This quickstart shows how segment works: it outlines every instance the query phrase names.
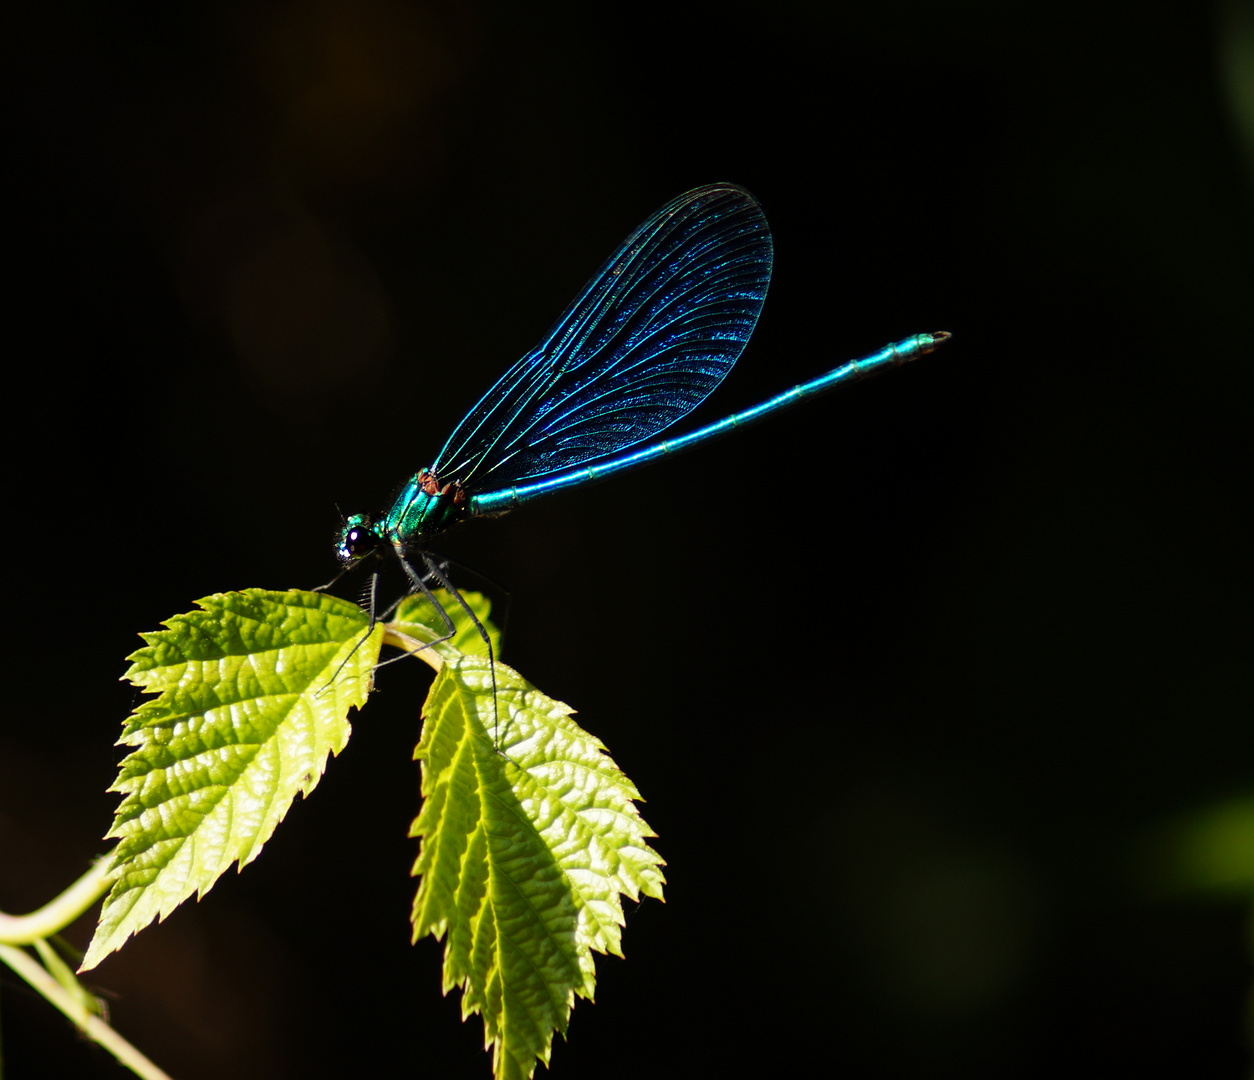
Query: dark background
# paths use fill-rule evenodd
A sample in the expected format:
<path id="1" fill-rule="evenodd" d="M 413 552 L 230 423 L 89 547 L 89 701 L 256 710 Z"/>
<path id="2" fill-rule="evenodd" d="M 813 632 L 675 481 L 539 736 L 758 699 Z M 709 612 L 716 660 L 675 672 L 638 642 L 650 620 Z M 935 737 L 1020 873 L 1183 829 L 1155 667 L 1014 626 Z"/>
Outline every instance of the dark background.
<path id="1" fill-rule="evenodd" d="M 556 1077 L 715 1074 L 987 1077 L 1249 1075 L 1248 898 L 1194 888 L 1180 841 L 1197 817 L 1251 793 L 1251 333 L 1254 328 L 1254 17 L 1242 3 L 1172 3 L 612 4 L 354 3 L 43 4 L 8 22 L 5 239 L 6 711 L 0 723 L 0 909 L 21 913 L 47 901 L 106 849 L 119 726 L 137 696 L 118 680 L 137 635 L 216 590 L 317 585 L 331 576 L 336 509 L 377 511 L 507 365 L 536 341 L 595 267 L 646 214 L 690 186 L 729 179 L 757 194 L 776 232 L 776 272 L 761 324 L 739 366 L 696 419 L 713 419 L 912 332 L 953 331 L 944 351 L 688 456 L 450 534 L 445 551 L 507 585 L 514 599 L 505 657 L 545 691 L 572 704 L 641 789 L 669 878 L 667 901 L 630 908 L 622 959 L 600 958 L 597 1004 L 579 1003 L 552 1063 Z M 91 972 L 120 1030 L 177 1077 L 489 1076 L 480 1027 L 439 994 L 439 946 L 407 944 L 423 664 L 388 667 L 350 745 L 252 864 Z M 7 973 L 0 975 L 5 1050 L 12 1078 L 119 1075 L 109 1059 Z"/>

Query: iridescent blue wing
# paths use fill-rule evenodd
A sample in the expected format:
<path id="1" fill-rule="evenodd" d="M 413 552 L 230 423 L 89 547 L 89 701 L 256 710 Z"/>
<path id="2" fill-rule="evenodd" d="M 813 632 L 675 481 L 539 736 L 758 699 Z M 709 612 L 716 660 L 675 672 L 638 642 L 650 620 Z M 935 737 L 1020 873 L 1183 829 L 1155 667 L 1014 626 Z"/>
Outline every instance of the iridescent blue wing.
<path id="1" fill-rule="evenodd" d="M 767 221 L 752 195 L 731 184 L 714 184 L 689 191 L 655 213 L 634 232 L 594 276 L 540 344 L 509 369 L 456 428 L 432 468 L 443 481 L 459 481 L 470 492 L 497 489 L 564 470 L 627 448 L 674 424 L 708 396 L 736 362 L 756 324 L 769 283 L 773 248 Z"/>

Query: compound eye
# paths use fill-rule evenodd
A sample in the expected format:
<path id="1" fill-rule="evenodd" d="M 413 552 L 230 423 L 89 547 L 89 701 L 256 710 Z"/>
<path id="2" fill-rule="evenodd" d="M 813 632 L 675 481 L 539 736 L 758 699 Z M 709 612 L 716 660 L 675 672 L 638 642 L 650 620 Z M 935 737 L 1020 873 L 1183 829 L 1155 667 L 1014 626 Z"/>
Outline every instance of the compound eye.
<path id="1" fill-rule="evenodd" d="M 346 531 L 343 536 L 342 547 L 344 553 L 350 559 L 358 559 L 370 553 L 376 545 L 377 540 L 372 531 L 361 526 L 354 526 Z"/>

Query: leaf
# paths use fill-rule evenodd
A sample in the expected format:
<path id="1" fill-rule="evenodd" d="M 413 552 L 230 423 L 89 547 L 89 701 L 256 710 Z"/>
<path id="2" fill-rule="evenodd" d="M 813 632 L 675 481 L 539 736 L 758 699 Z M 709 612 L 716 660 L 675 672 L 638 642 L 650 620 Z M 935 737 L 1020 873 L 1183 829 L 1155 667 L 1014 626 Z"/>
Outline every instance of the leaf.
<path id="1" fill-rule="evenodd" d="M 496 664 L 501 743 L 495 750 L 491 730 L 496 719 L 487 659 L 446 654 L 446 661 L 428 697 L 423 732 L 414 756 L 422 762 L 424 806 L 410 831 L 422 844 L 413 872 L 421 877 L 412 915 L 414 937 L 446 935 L 443 989 L 463 988 L 462 1017 L 480 1012 L 498 1079 L 531 1077 L 538 1060 L 548 1063 L 554 1030 L 565 1033 L 575 994 L 590 999 L 596 986 L 592 950 L 620 955 L 621 893 L 636 901 L 643 894 L 662 899 L 662 860 L 644 841 L 653 835 L 634 807 L 639 793 L 608 756 L 602 744 L 570 720 L 572 709 L 543 695 L 509 667 Z"/>
<path id="2" fill-rule="evenodd" d="M 257 856 L 297 794 L 308 795 L 317 784 L 330 753 L 338 754 L 349 738 L 348 708 L 364 705 L 383 635 L 381 625 L 364 641 L 368 616 L 356 605 L 319 592 L 250 590 L 211 596 L 197 602 L 202 610 L 170 618 L 164 630 L 141 635 L 148 644 L 130 657 L 132 665 L 124 677 L 159 698 L 142 703 L 126 723 L 119 745 L 133 746 L 112 789 L 125 795 L 108 836 L 119 840 L 112 865 L 121 872 L 104 903 L 99 924 L 80 970 L 88 970 L 154 919 L 163 919 L 194 892 L 201 898 L 233 862 L 242 867 Z"/>

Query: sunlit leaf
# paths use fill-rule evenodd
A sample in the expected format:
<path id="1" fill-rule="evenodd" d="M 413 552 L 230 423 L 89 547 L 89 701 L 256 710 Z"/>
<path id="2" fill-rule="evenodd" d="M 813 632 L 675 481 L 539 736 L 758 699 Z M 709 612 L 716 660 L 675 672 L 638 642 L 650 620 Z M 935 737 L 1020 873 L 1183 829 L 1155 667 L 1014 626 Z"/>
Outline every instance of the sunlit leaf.
<path id="1" fill-rule="evenodd" d="M 422 877 L 413 910 L 414 935 L 446 936 L 444 989 L 463 989 L 462 1014 L 481 1013 L 497 1078 L 531 1077 L 538 1061 L 548 1061 L 554 1031 L 565 1033 L 575 994 L 591 999 L 596 984 L 592 951 L 620 954 L 621 895 L 662 897 L 662 860 L 645 842 L 652 834 L 633 805 L 639 794 L 596 739 L 575 725 L 568 707 L 545 696 L 505 665 L 496 665 L 496 702 L 486 658 L 448 657 L 428 697 L 423 734 L 415 755 L 423 764 L 423 807 L 410 832 L 423 841 L 414 872 Z M 499 719 L 499 744 L 493 733 Z"/>
<path id="2" fill-rule="evenodd" d="M 348 709 L 365 703 L 383 634 L 381 625 L 366 639 L 367 615 L 358 606 L 321 593 L 251 590 L 216 595 L 197 601 L 202 610 L 170 618 L 163 630 L 142 635 L 147 645 L 135 653 L 126 676 L 134 685 L 160 696 L 139 706 L 126 723 L 120 743 L 132 748 L 112 789 L 125 795 L 108 836 L 119 840 L 112 864 L 121 871 L 103 906 L 100 922 L 82 966 L 89 969 L 154 919 L 162 919 L 194 892 L 202 897 L 229 865 L 245 865 L 257 856 L 297 794 L 308 795 L 318 783 L 329 754 L 339 753 L 349 739 Z"/>

